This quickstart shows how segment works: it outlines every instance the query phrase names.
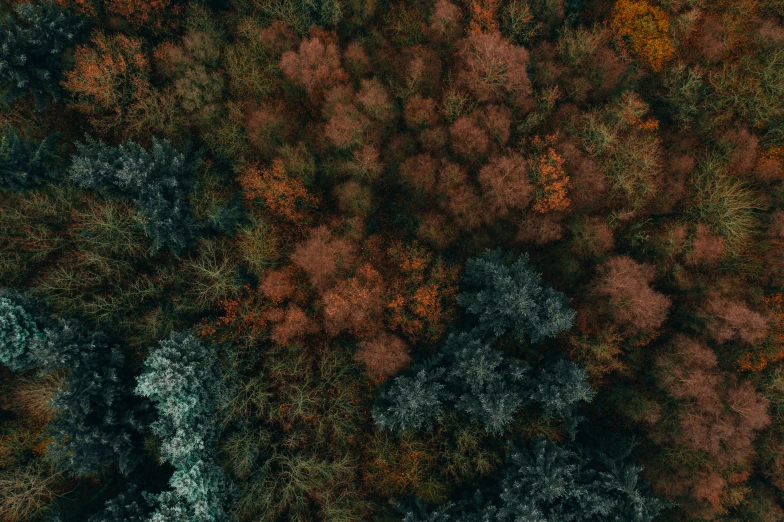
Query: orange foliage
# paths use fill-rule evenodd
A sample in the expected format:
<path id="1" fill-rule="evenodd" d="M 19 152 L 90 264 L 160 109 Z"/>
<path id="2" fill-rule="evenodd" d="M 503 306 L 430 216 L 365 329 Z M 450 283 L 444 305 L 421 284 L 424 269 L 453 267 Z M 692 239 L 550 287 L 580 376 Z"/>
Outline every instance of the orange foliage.
<path id="1" fill-rule="evenodd" d="M 310 282 L 317 290 L 323 290 L 333 283 L 336 273 L 347 270 L 354 261 L 354 246 L 345 240 L 334 238 L 326 226 L 321 226 L 311 230 L 308 239 L 297 243 L 291 258 L 292 263 L 300 267 L 307 273 Z"/>
<path id="2" fill-rule="evenodd" d="M 267 316 L 271 321 L 278 322 L 271 329 L 270 339 L 274 342 L 281 345 L 290 344 L 293 340 L 300 339 L 307 335 L 318 332 L 318 328 L 314 322 L 309 318 L 301 308 L 294 304 L 290 304 L 285 311 L 276 309 L 270 311 Z"/>
<path id="3" fill-rule="evenodd" d="M 274 270 L 269 272 L 259 287 L 260 292 L 271 301 L 275 304 L 278 304 L 288 297 L 291 297 L 294 292 L 294 286 L 291 280 L 291 276 L 289 272 L 285 270 Z"/>
<path id="4" fill-rule="evenodd" d="M 497 18 L 498 0 L 471 0 L 468 4 L 469 15 L 471 19 L 468 29 L 469 33 L 476 33 L 497 31 L 499 28 Z"/>
<path id="5" fill-rule="evenodd" d="M 398 337 L 385 333 L 371 340 L 361 342 L 354 358 L 365 366 L 367 374 L 376 381 L 380 382 L 395 374 L 406 367 L 411 360 L 409 347 Z"/>
<path id="6" fill-rule="evenodd" d="M 665 63 L 674 54 L 674 46 L 669 34 L 669 21 L 664 11 L 660 8 L 653 6 L 644 0 L 617 0 L 614 7 L 610 25 L 622 46 L 628 45 L 634 55 L 653 71 L 660 71 Z"/>
<path id="7" fill-rule="evenodd" d="M 261 202 L 264 209 L 275 217 L 299 225 L 303 225 L 307 218 L 307 210 L 318 205 L 318 198 L 310 194 L 302 182 L 298 179 L 290 176 L 286 173 L 283 162 L 280 158 L 276 158 L 269 168 L 263 169 L 254 164 L 246 165 L 240 170 L 236 179 L 242 188 L 244 201 L 250 205 L 257 202 Z"/>
<path id="8" fill-rule="evenodd" d="M 323 300 L 324 327 L 328 334 L 334 336 L 346 330 L 360 339 L 371 337 L 381 329 L 381 317 L 384 307 L 383 301 L 384 291 L 380 274 L 369 265 L 365 264 L 358 268 L 354 277 L 341 281 L 332 289 L 324 293 Z"/>
<path id="9" fill-rule="evenodd" d="M 434 342 L 444 333 L 446 326 L 453 314 L 452 303 L 457 291 L 457 267 L 449 266 L 440 258 L 418 244 L 404 244 L 400 243 L 388 249 L 387 254 L 394 265 L 393 273 L 401 275 L 391 280 L 386 319 L 390 328 L 400 331 L 413 343 L 423 340 Z"/>
<path id="10" fill-rule="evenodd" d="M 536 158 L 533 173 L 535 188 L 536 200 L 532 208 L 539 213 L 545 213 L 551 211 L 559 211 L 566 210 L 570 204 L 567 194 L 567 186 L 570 179 L 564 168 L 564 160 L 552 147 L 548 146 L 546 150 Z M 538 137 L 534 138 L 534 147 L 541 148 L 547 143 L 551 143 L 556 136 L 548 136 L 545 141 Z"/>
<path id="11" fill-rule="evenodd" d="M 107 36 L 99 30 L 92 35 L 91 45 L 79 45 L 74 54 L 74 68 L 66 73 L 63 85 L 75 98 L 74 105 L 81 111 L 96 118 L 103 126 L 111 126 L 119 124 L 125 114 L 136 109 L 153 94 L 149 79 L 150 67 L 140 39 L 118 34 Z"/>

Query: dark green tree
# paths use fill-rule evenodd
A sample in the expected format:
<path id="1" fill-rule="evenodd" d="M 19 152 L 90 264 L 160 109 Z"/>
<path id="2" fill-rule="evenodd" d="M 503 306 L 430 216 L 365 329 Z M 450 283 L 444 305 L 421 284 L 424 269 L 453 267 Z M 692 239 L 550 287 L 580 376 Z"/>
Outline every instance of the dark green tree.
<path id="1" fill-rule="evenodd" d="M 10 103 L 28 91 L 32 92 L 37 108 L 43 108 L 49 95 L 56 101 L 60 99 L 61 89 L 59 84 L 61 68 L 59 56 L 68 45 L 72 43 L 84 27 L 84 21 L 62 10 L 49 0 L 39 4 L 27 3 L 19 4 L 16 8 L 16 18 L 8 14 L 3 21 L 0 36 L 0 99 L 5 103 Z"/>
<path id="2" fill-rule="evenodd" d="M 11 125 L 5 125 L 2 129 L 0 139 L 0 191 L 20 192 L 25 189 L 34 188 L 50 178 L 50 174 L 58 158 L 55 147 L 58 134 L 51 134 L 42 141 L 28 140 L 21 138 L 16 130 Z"/>
<path id="3" fill-rule="evenodd" d="M 556 446 L 544 439 L 537 439 L 529 449 L 510 448 L 509 459 L 497 482 L 471 495 L 466 495 L 459 503 L 450 503 L 434 511 L 417 514 L 410 510 L 404 518 L 404 522 L 605 522 L 647 522 L 654 519 L 665 506 L 663 502 L 647 495 L 639 480 L 640 467 L 624 462 L 631 448 L 611 456 L 606 453 L 588 450 L 576 445 L 565 447 Z"/>
<path id="4" fill-rule="evenodd" d="M 78 154 L 74 156 L 69 172 L 70 178 L 82 188 L 103 191 L 132 199 L 141 213 L 146 217 L 145 232 L 152 240 L 152 253 L 167 248 L 176 255 L 183 253 L 192 243 L 197 234 L 197 225 L 191 213 L 188 197 L 199 160 L 179 152 L 167 141 L 160 141 L 154 138 L 149 152 L 136 143 L 126 142 L 117 147 L 110 147 L 101 142 L 89 141 L 85 144 L 77 144 Z"/>
<path id="5" fill-rule="evenodd" d="M 35 354 L 45 339 L 43 331 L 43 320 L 38 316 L 36 303 L 30 298 L 12 289 L 0 289 L 0 362 L 13 370 L 18 371 L 33 367 L 36 363 Z"/>
<path id="6" fill-rule="evenodd" d="M 48 448 L 47 456 L 59 468 L 75 476 L 84 476 L 102 471 L 115 464 L 122 473 L 129 474 L 139 461 L 138 434 L 139 426 L 133 414 L 135 403 L 131 390 L 129 378 L 123 374 L 124 359 L 117 346 L 102 333 L 88 333 L 75 321 L 60 320 L 56 325 L 45 330 L 45 339 L 35 353 L 36 361 L 43 371 L 66 370 L 67 374 L 64 384 L 52 400 L 57 413 L 47 427 L 53 441 Z"/>
<path id="7" fill-rule="evenodd" d="M 488 250 L 483 254 L 466 262 L 464 279 L 462 285 L 463 292 L 458 295 L 457 302 L 477 318 L 480 333 L 495 338 L 510 330 L 521 338 L 528 337 L 534 344 L 571 327 L 576 314 L 568 306 L 565 296 L 545 284 L 539 274 L 533 271 L 529 265 L 527 255 L 523 254 L 512 264 L 506 264 L 502 250 Z"/>

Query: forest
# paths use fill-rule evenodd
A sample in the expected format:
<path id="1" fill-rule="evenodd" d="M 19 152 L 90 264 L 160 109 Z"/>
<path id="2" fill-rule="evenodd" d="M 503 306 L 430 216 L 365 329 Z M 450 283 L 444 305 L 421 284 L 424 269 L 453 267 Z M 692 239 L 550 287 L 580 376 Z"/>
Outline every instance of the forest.
<path id="1" fill-rule="evenodd" d="M 0 0 L 0 522 L 779 522 L 784 520 L 784 0 Z"/>

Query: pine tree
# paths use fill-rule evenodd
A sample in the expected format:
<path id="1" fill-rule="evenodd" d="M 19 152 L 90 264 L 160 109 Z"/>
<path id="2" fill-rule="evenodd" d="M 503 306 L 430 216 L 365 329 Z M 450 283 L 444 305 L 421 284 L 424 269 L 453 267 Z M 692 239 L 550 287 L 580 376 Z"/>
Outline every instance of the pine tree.
<path id="1" fill-rule="evenodd" d="M 421 368 L 413 377 L 401 376 L 393 380 L 392 384 L 382 395 L 382 399 L 373 411 L 373 417 L 377 425 L 382 428 L 388 428 L 402 431 L 410 429 L 418 430 L 425 429 L 429 430 L 433 428 L 433 422 L 439 420 L 443 410 L 443 402 L 451 398 L 441 381 L 444 371 L 438 368 Z"/>
<path id="2" fill-rule="evenodd" d="M 599 451 L 590 451 L 578 446 L 559 447 L 543 439 L 538 439 L 528 448 L 521 449 L 511 446 L 508 463 L 500 475 L 500 480 L 481 491 L 465 495 L 460 502 L 447 504 L 433 511 L 418 514 L 409 510 L 403 522 L 546 522 L 550 521 L 567 522 L 621 521 L 636 522 L 649 522 L 667 505 L 658 499 L 647 496 L 639 480 L 640 467 L 628 464 L 623 461 L 628 454 L 628 450 L 612 456 Z"/>
<path id="3" fill-rule="evenodd" d="M 57 102 L 61 95 L 59 80 L 61 68 L 59 57 L 67 45 L 73 42 L 84 26 L 82 20 L 63 11 L 50 1 L 39 4 L 27 3 L 19 4 L 16 8 L 17 19 L 7 14 L 0 30 L 0 86 L 4 91 L 0 96 L 3 102 L 10 103 L 29 90 L 33 95 L 37 108 L 43 108 L 49 95 Z"/>
<path id="4" fill-rule="evenodd" d="M 188 198 L 198 159 L 186 157 L 167 142 L 153 138 L 149 152 L 136 143 L 126 142 L 117 147 L 110 147 L 101 142 L 90 141 L 86 144 L 77 144 L 78 154 L 74 157 L 69 172 L 70 178 L 82 188 L 110 192 L 133 199 L 140 211 L 147 219 L 145 226 L 146 233 L 152 240 L 152 253 L 167 248 L 176 255 L 183 253 L 192 243 L 196 235 L 196 223 L 191 213 Z"/>
<path id="5" fill-rule="evenodd" d="M 36 305 L 29 297 L 11 289 L 0 289 L 0 362 L 15 371 L 23 370 L 35 365 L 35 353 L 44 339 L 42 320 L 35 311 Z"/>
<path id="6" fill-rule="evenodd" d="M 55 144 L 58 137 L 57 134 L 51 134 L 39 143 L 33 140 L 22 139 L 13 127 L 7 125 L 2 128 L 2 136 L 0 136 L 0 191 L 18 192 L 39 185 L 50 178 L 50 171 L 57 158 Z"/>
<path id="7" fill-rule="evenodd" d="M 464 290 L 457 298 L 458 304 L 465 307 L 467 312 L 477 317 L 479 330 L 484 334 L 497 337 L 510 330 L 522 339 L 525 335 L 534 343 L 555 335 L 559 332 L 569 328 L 573 324 L 575 312 L 567 308 L 566 298 L 563 294 L 545 285 L 540 276 L 529 267 L 527 254 L 521 255 L 511 266 L 504 262 L 504 256 L 500 250 L 489 250 L 477 258 L 470 259 L 466 264 L 463 285 Z"/>
<path id="8" fill-rule="evenodd" d="M 52 440 L 46 456 L 58 467 L 75 476 L 84 476 L 99 472 L 115 464 L 124 475 L 130 473 L 139 461 L 138 442 L 138 424 L 133 415 L 134 406 L 128 379 L 123 375 L 124 359 L 117 346 L 101 333 L 88 333 L 74 321 L 60 320 L 56 325 L 45 330 L 45 339 L 35 353 L 36 362 L 45 372 L 63 368 L 68 372 L 64 385 L 55 396 L 53 402 L 56 414 L 47 427 Z"/>
<path id="9" fill-rule="evenodd" d="M 175 332 L 167 339 L 159 342 L 159 347 L 153 351 L 145 362 L 143 373 L 139 378 L 136 393 L 151 400 L 158 411 L 158 419 L 151 426 L 154 434 L 161 438 L 161 459 L 175 466 L 175 471 L 169 482 L 171 489 L 160 494 L 153 500 L 157 508 L 149 520 L 156 522 L 183 521 L 215 522 L 228 519 L 223 507 L 227 499 L 229 485 L 221 469 L 214 462 L 218 429 L 215 412 L 224 399 L 227 391 L 220 368 L 217 347 L 211 343 L 205 344 L 192 332 Z"/>

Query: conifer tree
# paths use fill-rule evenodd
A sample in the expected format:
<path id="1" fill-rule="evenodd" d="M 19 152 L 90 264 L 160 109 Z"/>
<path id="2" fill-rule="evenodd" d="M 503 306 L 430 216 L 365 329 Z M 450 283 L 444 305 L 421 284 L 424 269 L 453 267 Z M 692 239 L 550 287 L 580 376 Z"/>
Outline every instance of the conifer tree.
<path id="1" fill-rule="evenodd" d="M 502 250 L 489 250 L 477 258 L 470 259 L 466 264 L 462 293 L 458 295 L 457 302 L 477 318 L 479 331 L 483 334 L 497 337 L 510 330 L 521 338 L 526 337 L 535 343 L 555 335 L 573 324 L 575 312 L 569 309 L 564 295 L 544 284 L 540 275 L 533 271 L 528 264 L 528 257 L 525 253 L 510 265 L 504 262 Z"/>
<path id="2" fill-rule="evenodd" d="M 55 147 L 57 135 L 52 133 L 39 143 L 33 140 L 22 139 L 13 127 L 7 125 L 2 128 L 0 139 L 0 191 L 18 192 L 41 184 L 50 177 L 50 171 L 57 158 Z"/>
<path id="3" fill-rule="evenodd" d="M 35 303 L 28 297 L 12 289 L 0 289 L 0 362 L 15 371 L 19 371 L 35 365 L 35 353 L 44 339 L 42 320 L 35 309 Z"/>
<path id="4" fill-rule="evenodd" d="M 49 0 L 40 4 L 24 3 L 17 5 L 16 10 L 17 17 L 6 15 L 0 31 L 0 87 L 3 91 L 0 98 L 4 103 L 10 103 L 29 90 L 33 95 L 37 108 L 43 108 L 49 95 L 57 102 L 61 95 L 59 80 L 61 68 L 59 57 L 67 45 L 73 42 L 84 26 L 83 20 L 65 12 Z"/>
<path id="5" fill-rule="evenodd" d="M 196 223 L 191 213 L 188 198 L 198 160 L 179 152 L 167 141 L 160 141 L 154 138 L 149 152 L 136 143 L 126 142 L 117 147 L 110 147 L 101 142 L 89 141 L 85 144 L 77 144 L 78 154 L 74 157 L 69 172 L 70 178 L 82 188 L 111 192 L 134 200 L 141 213 L 147 218 L 145 225 L 146 234 L 152 239 L 152 253 L 167 248 L 176 255 L 183 253 L 192 243 L 196 235 Z"/>

